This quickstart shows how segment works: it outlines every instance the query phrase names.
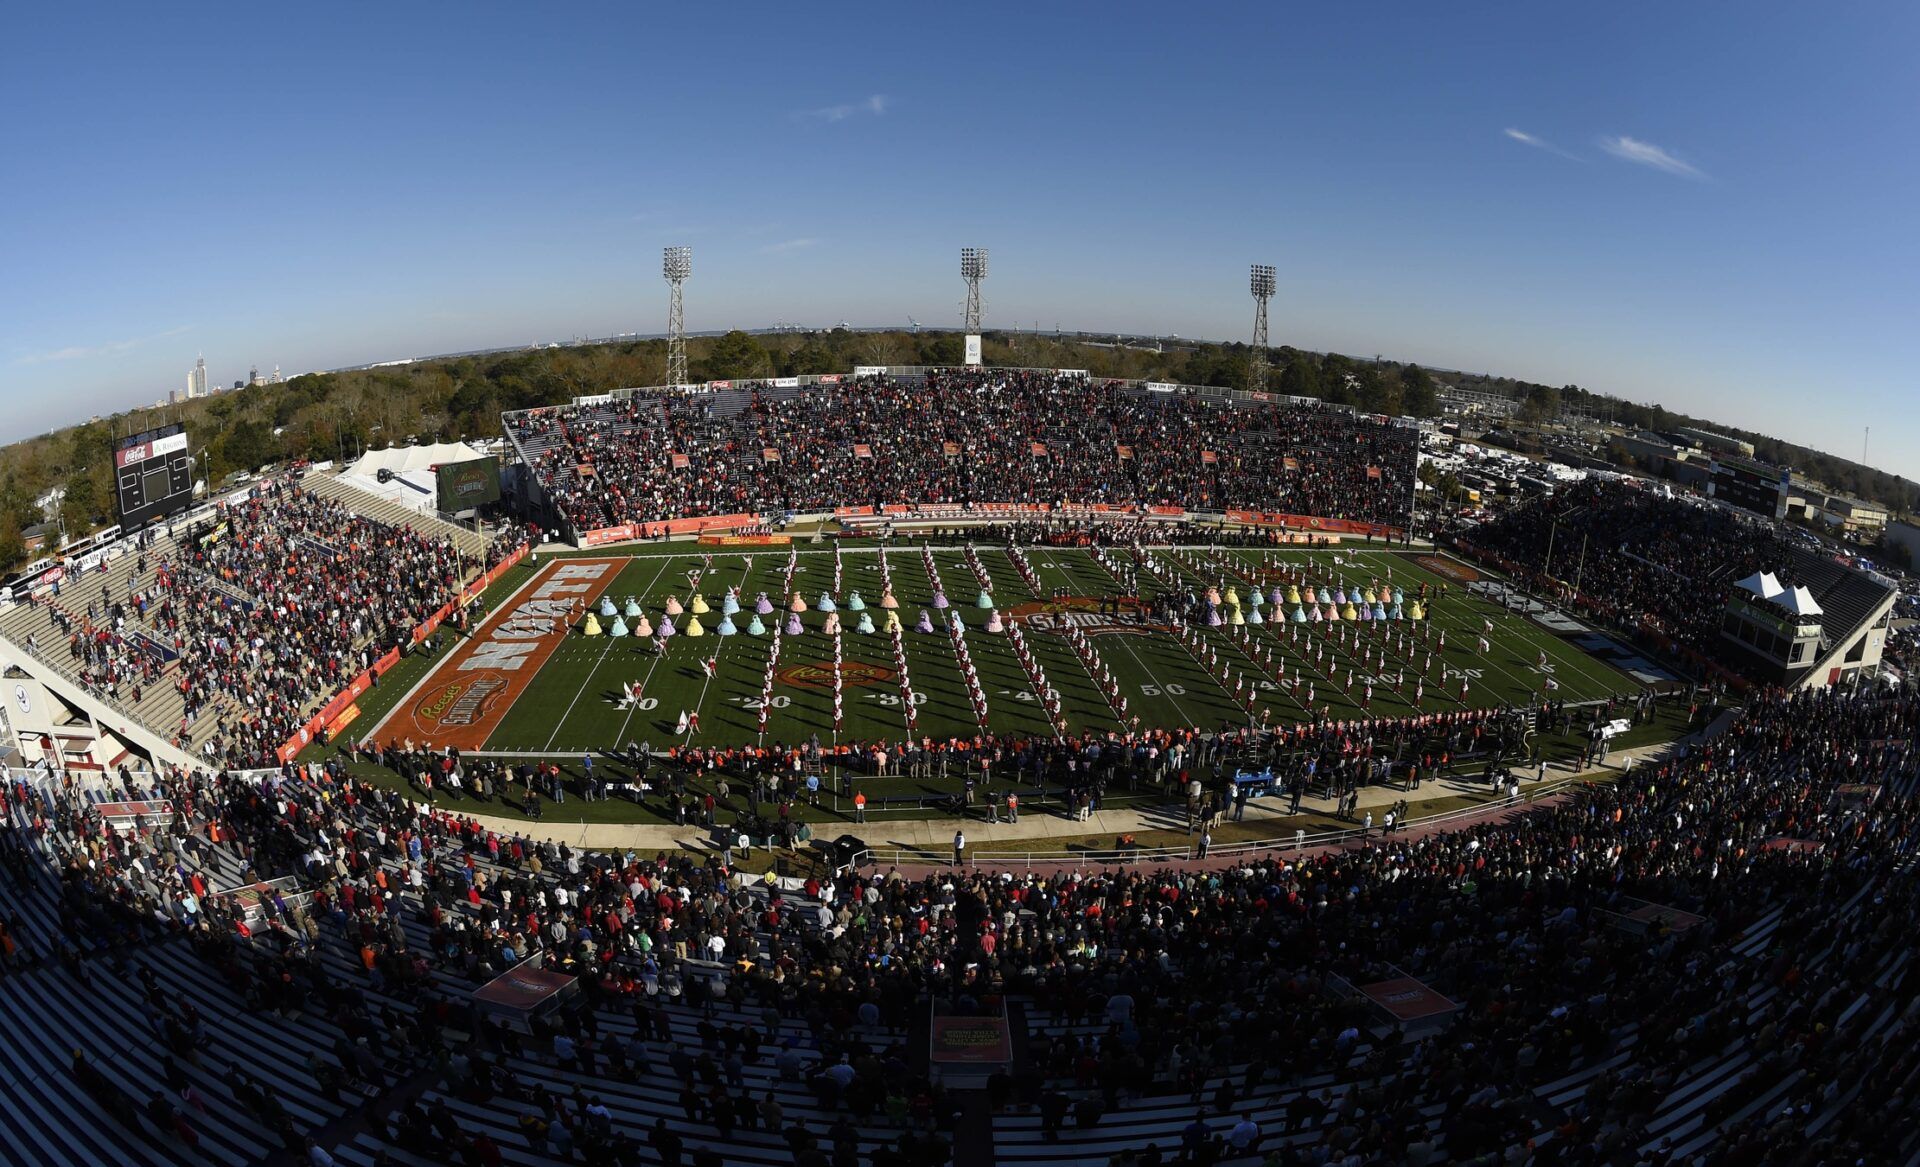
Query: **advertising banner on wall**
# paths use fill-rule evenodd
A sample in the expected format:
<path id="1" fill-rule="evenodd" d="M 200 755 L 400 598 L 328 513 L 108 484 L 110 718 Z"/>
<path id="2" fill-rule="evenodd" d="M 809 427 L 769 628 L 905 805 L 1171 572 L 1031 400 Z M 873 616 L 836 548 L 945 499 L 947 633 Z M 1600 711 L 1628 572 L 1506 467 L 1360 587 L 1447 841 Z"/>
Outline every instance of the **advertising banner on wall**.
<path id="1" fill-rule="evenodd" d="M 965 337 L 964 364 L 971 366 L 976 366 L 982 364 L 982 337 L 977 334 L 969 334 Z"/>

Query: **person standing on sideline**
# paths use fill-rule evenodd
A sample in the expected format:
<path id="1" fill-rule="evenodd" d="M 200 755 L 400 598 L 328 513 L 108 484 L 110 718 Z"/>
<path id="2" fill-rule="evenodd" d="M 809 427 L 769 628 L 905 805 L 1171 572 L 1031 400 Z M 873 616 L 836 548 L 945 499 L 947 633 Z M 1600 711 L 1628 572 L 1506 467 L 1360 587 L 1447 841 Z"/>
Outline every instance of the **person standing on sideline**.
<path id="1" fill-rule="evenodd" d="M 953 864 L 957 867 L 964 866 L 966 839 L 963 829 L 956 831 L 953 841 Z"/>
<path id="2" fill-rule="evenodd" d="M 854 822 L 863 824 L 866 820 L 865 816 L 866 798 L 863 792 L 856 791 L 853 799 L 854 811 Z"/>
<path id="3" fill-rule="evenodd" d="M 1008 819 L 1008 823 L 1018 823 L 1019 799 L 1016 792 L 1009 790 L 1006 800 Z"/>

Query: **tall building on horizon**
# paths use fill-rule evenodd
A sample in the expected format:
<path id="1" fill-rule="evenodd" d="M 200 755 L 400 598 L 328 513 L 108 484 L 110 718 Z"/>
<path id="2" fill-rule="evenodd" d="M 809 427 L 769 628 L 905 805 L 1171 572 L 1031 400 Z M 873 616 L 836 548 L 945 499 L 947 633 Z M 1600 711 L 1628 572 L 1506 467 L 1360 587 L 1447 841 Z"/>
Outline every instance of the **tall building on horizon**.
<path id="1" fill-rule="evenodd" d="M 208 395 L 207 371 L 204 356 L 200 356 L 197 360 L 195 367 L 189 372 L 186 394 L 187 399 L 203 398 Z"/>

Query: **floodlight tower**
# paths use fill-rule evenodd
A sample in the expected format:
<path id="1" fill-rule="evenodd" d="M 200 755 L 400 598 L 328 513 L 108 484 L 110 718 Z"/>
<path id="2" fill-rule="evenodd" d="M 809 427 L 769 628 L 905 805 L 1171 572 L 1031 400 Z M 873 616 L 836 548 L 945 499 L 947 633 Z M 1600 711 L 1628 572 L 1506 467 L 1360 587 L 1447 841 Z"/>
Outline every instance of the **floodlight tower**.
<path id="1" fill-rule="evenodd" d="M 969 248 L 961 248 L 961 274 L 968 288 L 963 331 L 969 334 L 979 334 L 981 329 L 982 305 L 980 283 L 988 274 L 989 249 L 985 248 Z"/>
<path id="2" fill-rule="evenodd" d="M 677 386 L 687 384 L 687 370 L 683 308 L 683 286 L 691 271 L 691 248 L 687 246 L 670 246 L 663 249 L 663 275 L 670 287 L 670 303 L 668 323 L 668 361 L 667 380 L 670 385 Z"/>
<path id="3" fill-rule="evenodd" d="M 1254 325 L 1251 379 L 1253 389 L 1264 389 L 1268 367 L 1268 302 L 1275 292 L 1275 268 L 1270 265 L 1253 264 L 1251 268 L 1250 289 L 1256 303 Z"/>
<path id="4" fill-rule="evenodd" d="M 980 284 L 988 272 L 988 248 L 961 248 L 961 273 L 968 288 L 964 319 L 964 360 L 967 365 L 981 365 L 981 327 L 982 305 Z"/>

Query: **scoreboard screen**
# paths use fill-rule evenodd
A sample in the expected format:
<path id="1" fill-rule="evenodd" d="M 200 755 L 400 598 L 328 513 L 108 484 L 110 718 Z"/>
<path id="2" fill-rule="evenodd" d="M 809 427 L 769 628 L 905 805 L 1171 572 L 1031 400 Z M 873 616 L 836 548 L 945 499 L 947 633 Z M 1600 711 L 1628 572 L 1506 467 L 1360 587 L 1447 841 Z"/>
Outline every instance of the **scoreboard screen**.
<path id="1" fill-rule="evenodd" d="M 172 425 L 122 440 L 116 451 L 116 489 L 120 522 L 124 529 L 170 516 L 190 507 L 194 491 L 193 461 L 184 427 Z"/>

